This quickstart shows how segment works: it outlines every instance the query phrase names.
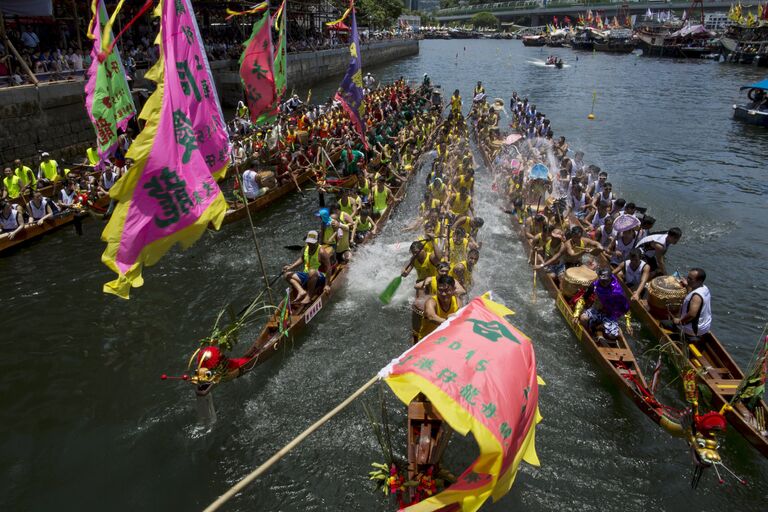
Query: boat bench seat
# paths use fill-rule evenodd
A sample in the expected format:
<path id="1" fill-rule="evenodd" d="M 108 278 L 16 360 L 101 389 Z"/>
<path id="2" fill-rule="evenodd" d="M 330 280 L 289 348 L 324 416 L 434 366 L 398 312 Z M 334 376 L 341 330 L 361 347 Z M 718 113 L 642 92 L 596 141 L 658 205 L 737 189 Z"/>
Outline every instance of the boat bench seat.
<path id="1" fill-rule="evenodd" d="M 604 358 L 610 361 L 618 361 L 620 360 L 628 362 L 634 362 L 635 360 L 634 356 L 631 350 L 622 348 L 606 347 L 598 347 L 598 349 Z"/>
<path id="2" fill-rule="evenodd" d="M 720 394 L 725 395 L 734 395 L 738 389 L 740 384 L 741 384 L 741 380 L 737 379 L 709 379 L 709 382 L 717 389 Z"/>
<path id="3" fill-rule="evenodd" d="M 430 402 L 413 401 L 408 406 L 408 417 L 413 419 L 422 420 L 441 420 L 443 419 Z"/>

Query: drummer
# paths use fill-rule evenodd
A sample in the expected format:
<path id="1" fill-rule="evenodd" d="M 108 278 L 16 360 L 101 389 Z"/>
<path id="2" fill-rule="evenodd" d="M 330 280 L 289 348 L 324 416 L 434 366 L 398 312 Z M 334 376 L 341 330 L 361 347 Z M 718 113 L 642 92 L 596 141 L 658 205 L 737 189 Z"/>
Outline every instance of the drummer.
<path id="1" fill-rule="evenodd" d="M 625 315 L 629 310 L 630 306 L 629 302 L 625 296 L 617 277 L 611 273 L 610 268 L 602 268 L 597 271 L 598 279 L 587 288 L 584 297 L 596 296 L 592 305 L 581 314 L 580 321 L 583 327 L 596 335 L 598 343 L 602 345 L 614 345 L 620 334 L 618 319 Z"/>
<path id="2" fill-rule="evenodd" d="M 681 307 L 680 316 L 673 319 L 674 324 L 679 325 L 690 341 L 698 341 L 700 337 L 710 331 L 712 321 L 711 306 L 711 296 L 710 291 L 704 283 L 707 273 L 701 268 L 691 268 L 688 273 L 687 277 L 680 281 L 688 293 L 685 298 Z"/>
<path id="3" fill-rule="evenodd" d="M 627 260 L 615 267 L 612 273 L 622 280 L 633 292 L 630 300 L 638 301 L 649 280 L 650 274 L 650 267 L 642 258 L 642 253 L 639 249 L 635 248 L 629 251 L 629 255 Z"/>

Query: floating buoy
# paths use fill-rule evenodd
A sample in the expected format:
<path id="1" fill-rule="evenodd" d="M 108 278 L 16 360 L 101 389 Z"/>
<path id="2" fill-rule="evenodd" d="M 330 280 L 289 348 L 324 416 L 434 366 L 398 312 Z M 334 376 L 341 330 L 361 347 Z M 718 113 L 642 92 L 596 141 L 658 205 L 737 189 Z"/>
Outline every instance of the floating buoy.
<path id="1" fill-rule="evenodd" d="M 594 120 L 595 118 L 594 112 L 594 108 L 596 100 L 596 91 L 593 91 L 593 99 L 591 111 L 589 115 L 587 116 L 588 120 Z"/>

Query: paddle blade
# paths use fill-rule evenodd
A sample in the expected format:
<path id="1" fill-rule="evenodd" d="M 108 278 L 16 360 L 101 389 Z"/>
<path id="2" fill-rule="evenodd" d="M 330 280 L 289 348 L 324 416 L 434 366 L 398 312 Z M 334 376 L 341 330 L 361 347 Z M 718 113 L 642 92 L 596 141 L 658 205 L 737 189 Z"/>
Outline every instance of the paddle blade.
<path id="1" fill-rule="evenodd" d="M 394 295 L 398 289 L 402 281 L 402 276 L 398 276 L 391 281 L 384 291 L 380 294 L 379 298 L 382 303 L 386 305 L 390 303 Z"/>

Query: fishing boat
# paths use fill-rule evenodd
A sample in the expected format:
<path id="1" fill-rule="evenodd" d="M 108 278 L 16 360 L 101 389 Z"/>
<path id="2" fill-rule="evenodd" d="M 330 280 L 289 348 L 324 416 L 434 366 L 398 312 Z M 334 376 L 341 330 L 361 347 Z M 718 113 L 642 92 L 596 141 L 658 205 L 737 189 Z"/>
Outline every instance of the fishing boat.
<path id="1" fill-rule="evenodd" d="M 768 24 L 757 25 L 752 27 L 748 27 L 740 24 L 734 24 L 728 27 L 724 35 L 720 38 L 721 52 L 727 62 L 768 67 Z"/>
<path id="2" fill-rule="evenodd" d="M 543 47 L 547 42 L 546 36 L 541 35 L 534 35 L 530 36 L 522 36 L 522 45 L 530 47 Z"/>
<path id="3" fill-rule="evenodd" d="M 594 40 L 594 50 L 599 52 L 612 53 L 631 53 L 635 48 L 635 42 L 632 37 L 632 32 L 627 29 L 613 29 L 605 33 L 605 37 Z"/>
<path id="4" fill-rule="evenodd" d="M 650 56 L 680 58 L 701 58 L 717 49 L 717 46 L 712 43 L 713 34 L 702 25 L 686 24 L 682 26 L 666 24 L 645 24 L 637 28 L 635 32 L 638 47 L 642 49 L 644 56 Z"/>
<path id="5" fill-rule="evenodd" d="M 747 91 L 747 97 L 749 103 L 739 104 L 733 104 L 734 113 L 733 114 L 734 119 L 750 124 L 768 127 L 768 78 L 759 82 L 741 87 L 740 91 Z"/>

